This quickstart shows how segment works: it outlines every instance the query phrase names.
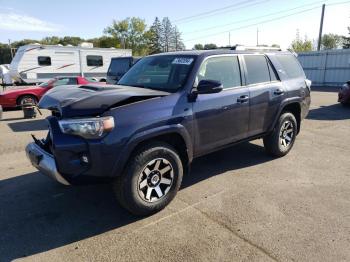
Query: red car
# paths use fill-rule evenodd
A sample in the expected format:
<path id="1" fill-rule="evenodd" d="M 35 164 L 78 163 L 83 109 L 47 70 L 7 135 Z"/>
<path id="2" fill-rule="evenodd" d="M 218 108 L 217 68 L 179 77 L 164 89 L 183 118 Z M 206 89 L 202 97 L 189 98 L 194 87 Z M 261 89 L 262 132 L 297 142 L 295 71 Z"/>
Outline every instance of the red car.
<path id="1" fill-rule="evenodd" d="M 76 77 L 60 77 L 54 78 L 37 86 L 25 87 L 15 87 L 0 93 L 0 105 L 4 108 L 10 108 L 17 107 L 23 104 L 28 102 L 37 103 L 46 92 L 52 88 L 56 86 L 65 85 L 80 85 L 92 83 L 83 77 L 78 76 Z"/>
<path id="2" fill-rule="evenodd" d="M 339 102 L 344 105 L 349 104 L 350 104 L 350 80 L 343 85 L 339 91 L 338 96 L 338 102 Z"/>

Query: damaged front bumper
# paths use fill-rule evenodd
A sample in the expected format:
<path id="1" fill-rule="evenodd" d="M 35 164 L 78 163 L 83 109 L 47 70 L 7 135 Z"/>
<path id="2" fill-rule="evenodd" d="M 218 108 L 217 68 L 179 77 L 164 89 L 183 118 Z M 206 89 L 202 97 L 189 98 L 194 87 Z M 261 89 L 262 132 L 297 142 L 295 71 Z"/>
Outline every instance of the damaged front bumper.
<path id="1" fill-rule="evenodd" d="M 26 154 L 32 165 L 36 168 L 42 173 L 52 178 L 58 182 L 65 185 L 70 185 L 70 183 L 58 172 L 54 158 L 51 154 L 47 152 L 43 149 L 37 144 L 33 142 L 29 144 L 28 144 L 25 150 Z"/>

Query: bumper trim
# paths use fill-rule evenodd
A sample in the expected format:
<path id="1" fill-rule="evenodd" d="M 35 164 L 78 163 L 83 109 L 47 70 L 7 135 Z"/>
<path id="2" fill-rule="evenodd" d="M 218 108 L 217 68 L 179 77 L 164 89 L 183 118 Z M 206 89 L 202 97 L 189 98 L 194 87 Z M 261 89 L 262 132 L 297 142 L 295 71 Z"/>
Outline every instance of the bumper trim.
<path id="1" fill-rule="evenodd" d="M 32 165 L 36 168 L 42 173 L 50 177 L 60 183 L 64 185 L 70 185 L 70 183 L 58 172 L 55 161 L 53 156 L 44 150 L 39 146 L 35 143 L 33 142 L 29 144 L 28 144 L 25 149 L 27 157 L 30 161 Z"/>

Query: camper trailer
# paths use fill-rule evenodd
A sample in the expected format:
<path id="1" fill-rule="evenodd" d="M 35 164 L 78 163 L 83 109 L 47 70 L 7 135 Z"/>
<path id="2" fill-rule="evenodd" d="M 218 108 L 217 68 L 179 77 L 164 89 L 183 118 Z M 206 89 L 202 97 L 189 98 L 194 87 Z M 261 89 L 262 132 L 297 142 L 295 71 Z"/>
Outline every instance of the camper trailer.
<path id="1" fill-rule="evenodd" d="M 112 57 L 132 56 L 132 51 L 128 49 L 100 48 L 93 48 L 92 45 L 78 46 L 61 46 L 32 44 L 20 47 L 17 51 L 10 65 L 10 74 L 14 81 L 21 83 L 39 83 L 44 82 L 56 76 L 78 76 L 78 75 L 89 78 L 94 78 L 100 81 L 106 81 L 106 75 Z"/>

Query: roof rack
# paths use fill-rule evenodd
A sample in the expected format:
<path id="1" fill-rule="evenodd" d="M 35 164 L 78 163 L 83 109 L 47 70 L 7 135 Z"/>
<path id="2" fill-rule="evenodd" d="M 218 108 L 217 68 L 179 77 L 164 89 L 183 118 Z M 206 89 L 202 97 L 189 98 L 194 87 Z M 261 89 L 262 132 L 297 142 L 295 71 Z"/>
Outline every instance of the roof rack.
<path id="1" fill-rule="evenodd" d="M 280 48 L 274 47 L 256 46 L 250 46 L 236 45 L 231 48 L 231 50 L 244 51 L 282 51 L 282 49 Z"/>

